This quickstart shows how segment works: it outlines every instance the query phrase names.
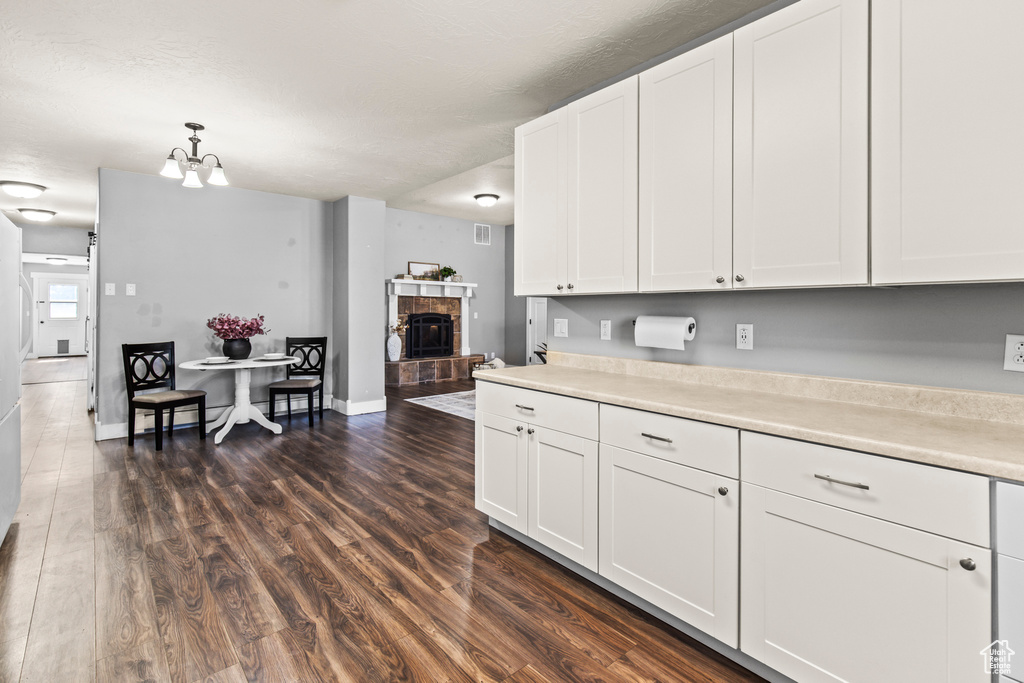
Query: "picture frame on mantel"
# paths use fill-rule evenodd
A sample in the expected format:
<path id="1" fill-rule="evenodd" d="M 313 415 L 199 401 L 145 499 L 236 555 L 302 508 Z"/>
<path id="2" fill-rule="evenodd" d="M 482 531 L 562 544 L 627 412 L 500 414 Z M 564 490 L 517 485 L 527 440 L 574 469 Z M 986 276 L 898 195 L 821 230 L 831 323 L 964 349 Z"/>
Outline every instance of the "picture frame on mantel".
<path id="1" fill-rule="evenodd" d="M 408 274 L 419 280 L 439 280 L 440 265 L 436 263 L 410 262 L 408 262 Z"/>

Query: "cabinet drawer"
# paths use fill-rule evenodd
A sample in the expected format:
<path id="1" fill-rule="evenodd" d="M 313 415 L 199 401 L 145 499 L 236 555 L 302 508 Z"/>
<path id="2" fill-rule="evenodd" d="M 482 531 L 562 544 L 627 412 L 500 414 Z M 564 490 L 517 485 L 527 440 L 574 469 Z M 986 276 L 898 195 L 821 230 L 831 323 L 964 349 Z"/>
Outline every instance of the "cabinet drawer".
<path id="1" fill-rule="evenodd" d="M 739 478 L 739 442 L 737 429 L 708 424 L 687 419 L 616 406 L 602 404 L 600 410 L 600 424 L 601 442 L 621 448 L 733 478 Z"/>
<path id="2" fill-rule="evenodd" d="M 989 482 L 985 477 L 824 446 L 744 431 L 741 436 L 741 480 L 768 488 L 964 541 L 986 548 L 990 547 L 989 524 Z"/>
<path id="3" fill-rule="evenodd" d="M 595 402 L 510 386 L 485 382 L 477 382 L 476 406 L 478 410 L 522 421 L 594 440 L 598 440 L 598 406 Z"/>

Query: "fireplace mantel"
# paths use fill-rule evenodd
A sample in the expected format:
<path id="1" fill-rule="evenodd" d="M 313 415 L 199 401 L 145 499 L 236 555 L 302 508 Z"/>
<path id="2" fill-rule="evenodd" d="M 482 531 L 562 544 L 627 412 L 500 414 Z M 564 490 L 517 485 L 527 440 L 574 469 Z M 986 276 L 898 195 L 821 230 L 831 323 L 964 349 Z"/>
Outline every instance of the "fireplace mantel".
<path id="1" fill-rule="evenodd" d="M 398 319 L 398 297 L 402 296 L 425 297 L 449 297 L 461 299 L 461 355 L 466 356 L 470 355 L 469 334 L 470 321 L 469 308 L 469 301 L 473 296 L 478 285 L 474 283 L 463 283 L 422 280 L 389 279 L 385 281 L 388 299 L 388 324 L 393 325 Z"/>

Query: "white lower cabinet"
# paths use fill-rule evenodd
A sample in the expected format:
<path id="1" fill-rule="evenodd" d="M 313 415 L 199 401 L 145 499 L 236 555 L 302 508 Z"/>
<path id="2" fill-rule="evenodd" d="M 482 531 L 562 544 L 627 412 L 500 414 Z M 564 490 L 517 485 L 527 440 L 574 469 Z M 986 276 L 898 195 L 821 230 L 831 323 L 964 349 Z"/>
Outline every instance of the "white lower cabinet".
<path id="1" fill-rule="evenodd" d="M 660 608 L 736 648 L 738 635 L 739 486 L 736 480 L 601 443 L 600 450 L 600 574 Z"/>
<path id="2" fill-rule="evenodd" d="M 897 497 L 888 498 L 887 470 L 878 463 L 906 464 L 879 458 L 821 447 L 814 471 L 795 466 L 803 457 L 774 459 L 771 467 L 747 462 L 768 457 L 768 442 L 793 443 L 799 450 L 807 444 L 758 435 L 742 434 L 742 536 L 740 650 L 799 682 L 840 681 L 871 683 L 881 681 L 957 683 L 988 680 L 980 653 L 991 641 L 992 552 L 986 548 L 907 526 L 884 519 L 890 509 L 898 516 L 904 505 Z M 915 505 L 960 508 L 962 517 L 987 512 L 987 499 L 976 500 L 977 486 L 987 491 L 987 479 L 921 466 L 914 496 L 929 491 L 931 474 L 961 476 L 965 495 L 925 500 Z M 800 496 L 747 482 L 748 470 L 778 482 L 788 474 Z M 814 501 L 809 482 L 816 482 L 835 504 Z M 872 511 L 867 514 L 843 508 L 843 499 Z"/>
<path id="3" fill-rule="evenodd" d="M 997 620 L 998 632 L 994 648 L 1020 651 L 1016 660 L 1011 656 L 1002 662 L 998 662 L 998 668 L 1003 675 L 1001 683 L 1024 682 L 1024 635 L 1024 530 L 1020 522 L 1024 517 L 1024 486 L 999 481 L 996 485 L 996 550 L 998 554 Z"/>
<path id="4" fill-rule="evenodd" d="M 475 430 L 475 507 L 497 520 L 523 533 L 528 533 L 527 518 L 527 485 L 528 463 L 526 441 L 523 437 L 524 423 L 498 415 L 477 411 Z"/>

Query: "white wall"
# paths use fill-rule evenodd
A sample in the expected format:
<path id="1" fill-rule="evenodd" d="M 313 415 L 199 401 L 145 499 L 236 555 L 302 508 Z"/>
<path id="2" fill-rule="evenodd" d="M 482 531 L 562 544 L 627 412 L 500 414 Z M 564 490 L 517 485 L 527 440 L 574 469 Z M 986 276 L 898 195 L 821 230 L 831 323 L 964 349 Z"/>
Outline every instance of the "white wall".
<path id="1" fill-rule="evenodd" d="M 120 344 L 174 340 L 178 362 L 221 354 L 221 343 L 205 325 L 207 319 L 221 312 L 250 317 L 263 313 L 271 332 L 252 339 L 254 357 L 268 350 L 283 350 L 284 337 L 331 334 L 332 250 L 332 205 L 320 201 L 227 187 L 183 188 L 176 180 L 100 168 L 98 213 L 99 283 L 116 283 L 117 296 L 98 296 L 98 421 L 102 424 L 101 435 L 111 435 L 115 426 L 126 422 L 126 399 Z M 178 388 L 200 388 L 208 391 L 207 406 L 213 408 L 229 405 L 233 399 L 233 372 L 177 371 Z M 266 384 L 284 375 L 281 369 L 253 371 L 251 395 L 254 401 L 266 401 Z M 124 296 L 125 283 L 136 283 L 138 296 Z M 331 370 L 328 366 L 325 394 L 331 393 Z"/>
<path id="2" fill-rule="evenodd" d="M 469 323 L 471 352 L 475 354 L 497 354 L 500 358 L 505 352 L 505 252 L 506 238 L 504 226 L 491 225 L 491 244 L 487 246 L 474 244 L 474 222 L 465 220 L 388 208 L 386 216 L 387 223 L 385 268 L 380 281 L 380 301 L 384 307 L 384 280 L 406 272 L 408 261 L 437 263 L 441 266 L 450 265 L 468 282 L 480 285 L 469 305 L 470 311 L 461 313 L 463 320 Z"/>
<path id="3" fill-rule="evenodd" d="M 87 255 L 89 240 L 89 230 L 52 225 L 26 224 L 22 226 L 22 253 L 31 253 L 60 254 L 83 256 Z"/>

